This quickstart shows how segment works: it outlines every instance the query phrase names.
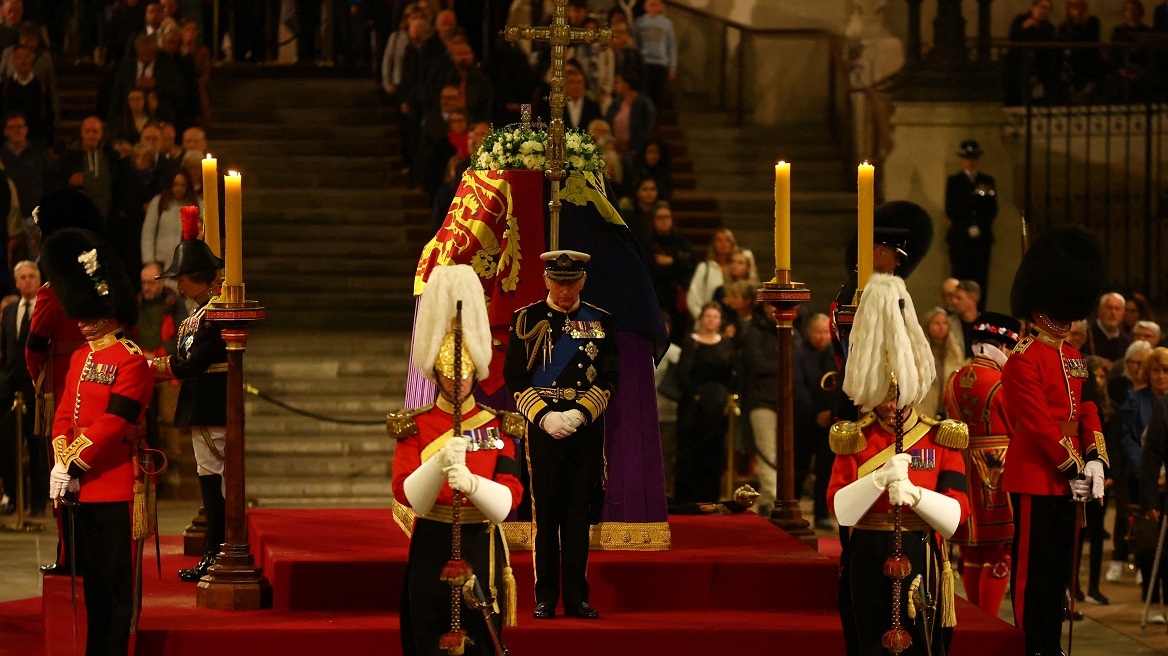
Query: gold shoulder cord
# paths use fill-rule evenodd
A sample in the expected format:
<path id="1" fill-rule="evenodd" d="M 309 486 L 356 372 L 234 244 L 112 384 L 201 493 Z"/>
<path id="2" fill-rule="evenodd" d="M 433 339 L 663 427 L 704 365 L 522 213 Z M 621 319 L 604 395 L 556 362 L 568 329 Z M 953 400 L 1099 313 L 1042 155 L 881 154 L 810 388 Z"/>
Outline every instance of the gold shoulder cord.
<path id="1" fill-rule="evenodd" d="M 550 335 L 551 327 L 549 321 L 545 319 L 538 322 L 529 330 L 521 332 L 526 316 L 526 308 L 520 312 L 516 322 L 516 336 L 525 343 L 528 357 L 526 367 L 529 372 L 533 369 L 534 361 L 542 349 L 545 353 L 545 364 L 551 357 L 551 346 Z"/>

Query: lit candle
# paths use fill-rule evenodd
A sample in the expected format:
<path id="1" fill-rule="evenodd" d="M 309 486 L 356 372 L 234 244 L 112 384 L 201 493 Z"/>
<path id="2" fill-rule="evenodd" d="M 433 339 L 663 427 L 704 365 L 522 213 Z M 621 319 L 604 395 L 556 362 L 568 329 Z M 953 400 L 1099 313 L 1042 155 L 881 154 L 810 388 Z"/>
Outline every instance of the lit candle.
<path id="1" fill-rule="evenodd" d="M 216 256 L 220 256 L 222 248 L 219 229 L 219 209 L 217 160 L 209 154 L 202 160 L 204 227 L 204 240 Z"/>
<path id="2" fill-rule="evenodd" d="M 776 269 L 783 270 L 790 270 L 791 266 L 790 249 L 790 227 L 791 223 L 790 202 L 790 164 L 784 161 L 779 161 L 775 167 L 775 255 Z"/>
<path id="3" fill-rule="evenodd" d="M 865 161 L 858 168 L 858 192 L 857 289 L 864 289 L 872 273 L 873 267 L 872 263 L 874 243 L 873 229 L 874 201 L 874 167 Z"/>
<path id="4" fill-rule="evenodd" d="M 242 211 L 241 177 L 238 172 L 232 171 L 224 178 L 225 236 L 225 267 L 224 286 L 235 286 L 242 285 L 242 229 L 241 225 Z"/>

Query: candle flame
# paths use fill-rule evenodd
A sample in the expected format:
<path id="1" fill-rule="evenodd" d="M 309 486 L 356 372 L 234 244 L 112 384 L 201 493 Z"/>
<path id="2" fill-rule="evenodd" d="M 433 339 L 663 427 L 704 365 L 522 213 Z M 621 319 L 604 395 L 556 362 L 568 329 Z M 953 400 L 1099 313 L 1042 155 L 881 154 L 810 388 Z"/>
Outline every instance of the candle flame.
<path id="1" fill-rule="evenodd" d="M 213 159 L 213 155 L 208 152 L 205 157 L 204 159 L 208 160 Z"/>
<path id="2" fill-rule="evenodd" d="M 868 160 L 864 160 L 862 164 L 864 166 L 870 166 L 869 162 Z"/>
<path id="3" fill-rule="evenodd" d="M 229 171 L 227 175 L 233 177 L 240 177 L 241 174 L 237 171 Z"/>

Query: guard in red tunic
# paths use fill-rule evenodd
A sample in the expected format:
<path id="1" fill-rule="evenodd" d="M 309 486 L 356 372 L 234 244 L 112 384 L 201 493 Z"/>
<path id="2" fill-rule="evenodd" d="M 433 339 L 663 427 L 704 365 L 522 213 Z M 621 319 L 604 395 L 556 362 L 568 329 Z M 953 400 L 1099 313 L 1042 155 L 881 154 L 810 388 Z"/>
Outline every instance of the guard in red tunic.
<path id="1" fill-rule="evenodd" d="M 401 608 L 403 653 L 447 656 L 445 640 L 452 632 L 451 585 L 440 577 L 451 558 L 453 499 L 456 489 L 464 495 L 461 507 L 461 549 L 494 612 L 494 630 L 501 631 L 500 615 L 505 614 L 514 625 L 515 585 L 509 569 L 505 537 L 497 527 L 518 504 L 522 494 L 515 444 L 524 437 L 526 424 L 521 415 L 493 410 L 475 403 L 472 393 L 478 376 L 489 370 L 491 341 L 486 307 L 478 277 L 468 265 L 435 268 L 418 307 L 418 326 L 433 326 L 433 332 L 416 331 L 412 362 L 439 387 L 439 397 L 433 406 L 388 415 L 387 431 L 397 443 L 393 461 L 393 487 L 396 517 L 411 534 L 409 560 Z M 463 645 L 466 654 L 494 655 L 493 643 L 483 614 L 462 604 L 459 621 L 467 639 Z M 450 326 L 459 300 L 462 304 L 461 380 L 454 368 L 455 335 Z M 461 435 L 453 435 L 456 387 L 460 402 Z"/>
<path id="2" fill-rule="evenodd" d="M 42 259 L 65 312 L 80 329 L 88 343 L 73 354 L 52 428 L 56 463 L 50 475 L 50 498 L 59 502 L 69 497 L 75 500 L 76 556 L 83 579 L 87 623 L 86 654 L 127 654 L 133 606 L 132 518 L 138 453 L 138 424 L 143 421 L 154 383 L 141 349 L 123 335 L 122 328 L 136 321 L 137 306 L 133 286 L 109 244 L 92 232 L 71 229 L 58 232 L 44 244 Z"/>
<path id="3" fill-rule="evenodd" d="M 968 473 L 971 514 L 954 535 L 952 542 L 961 546 L 962 576 L 968 600 L 996 617 L 1009 582 L 1013 533 L 1013 514 L 1008 495 L 1001 488 L 1001 478 L 1009 444 L 1008 418 L 1004 396 L 1001 392 L 1001 369 L 1020 337 L 1021 323 L 1012 317 L 992 312 L 982 312 L 972 326 L 972 346 L 974 357 L 950 377 L 943 390 L 943 399 L 948 417 L 963 421 L 970 429 L 969 447 L 965 453 L 965 466 Z"/>
<path id="4" fill-rule="evenodd" d="M 1103 290 L 1105 271 L 1102 251 L 1092 235 L 1080 227 L 1062 226 L 1049 228 L 1027 251 L 1014 280 L 1011 296 L 1012 313 L 1031 320 L 1031 332 L 1018 343 L 1002 371 L 1002 389 L 1009 412 L 1010 456 L 1002 477 L 1002 489 L 1010 494 L 1015 520 L 1011 585 L 1016 626 L 1024 628 L 1028 655 L 1061 656 L 1061 624 L 1065 618 L 1064 601 L 1071 574 L 1077 503 L 1102 498 L 1107 455 L 1095 404 L 1081 401 L 1081 388 L 1089 372 L 1079 352 L 1065 341 L 1072 322 L 1087 316 Z"/>
<path id="5" fill-rule="evenodd" d="M 965 468 L 962 453 L 969 439 L 966 425 L 950 420 L 940 422 L 918 415 L 912 407 L 928 392 L 935 374 L 933 358 L 902 279 L 890 275 L 874 274 L 865 290 L 853 324 L 851 353 L 843 390 L 865 413 L 857 422 L 839 422 L 831 428 L 830 441 L 836 456 L 828 489 L 828 500 L 841 526 L 851 527 L 848 548 L 840 567 L 849 587 L 840 605 L 851 603 L 856 643 L 849 654 L 885 655 L 884 636 L 893 626 L 893 603 L 899 603 L 899 616 L 912 641 L 904 654 L 945 654 L 956 621 L 952 597 L 952 576 L 944 543 L 968 514 Z M 894 506 L 901 506 L 902 552 L 912 566 L 899 599 L 893 600 L 893 581 L 884 575 L 885 562 L 894 552 Z M 897 453 L 896 434 L 902 435 L 901 453 Z"/>
<path id="6" fill-rule="evenodd" d="M 46 281 L 38 291 L 25 350 L 26 366 L 36 388 L 36 435 L 47 440 L 52 440 L 51 429 L 57 402 L 61 399 L 72 354 L 86 342 L 75 321 L 65 315 L 50 278 L 46 275 Z M 71 228 L 99 231 L 101 224 L 100 212 L 90 198 L 81 192 L 73 189 L 46 195 L 33 213 L 43 243 L 59 230 Z M 54 508 L 58 531 L 58 547 L 55 562 L 41 567 L 44 574 L 69 575 L 69 558 L 63 527 L 67 521 L 68 509 L 57 504 Z"/>

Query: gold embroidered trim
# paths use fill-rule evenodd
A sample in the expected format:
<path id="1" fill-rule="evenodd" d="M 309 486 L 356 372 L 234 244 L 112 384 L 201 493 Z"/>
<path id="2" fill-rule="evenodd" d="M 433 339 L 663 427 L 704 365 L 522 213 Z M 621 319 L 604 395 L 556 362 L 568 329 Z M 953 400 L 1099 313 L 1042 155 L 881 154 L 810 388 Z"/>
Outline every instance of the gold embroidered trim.
<path id="1" fill-rule="evenodd" d="M 946 419 L 940 423 L 935 440 L 939 445 L 955 449 L 964 449 L 968 447 L 970 439 L 968 425 L 963 422 L 950 419 Z"/>
<path id="2" fill-rule="evenodd" d="M 1064 437 L 1060 440 L 1060 444 L 1064 447 L 1068 453 L 1068 458 L 1063 463 L 1059 465 L 1058 469 L 1064 472 L 1068 471 L 1072 466 L 1076 467 L 1076 472 L 1081 471 L 1084 467 L 1084 460 L 1075 447 L 1070 437 Z"/>
<path id="3" fill-rule="evenodd" d="M 407 410 L 387 414 L 386 425 L 387 434 L 391 439 L 398 440 L 404 439 L 413 435 L 417 434 L 418 430 L 414 417 L 418 415 L 426 412 L 433 408 L 432 404 L 417 409 Z"/>
<path id="4" fill-rule="evenodd" d="M 72 443 L 62 449 L 59 458 L 60 461 L 66 469 L 75 463 L 84 471 L 89 471 L 90 466 L 81 459 L 81 452 L 93 444 L 83 433 L 75 437 Z M 62 436 L 60 439 L 65 440 Z"/>
<path id="5" fill-rule="evenodd" d="M 1097 431 L 1093 431 L 1094 439 L 1094 446 L 1098 453 L 1098 457 L 1106 466 L 1110 467 L 1109 456 L 1107 451 L 1103 434 Z"/>

